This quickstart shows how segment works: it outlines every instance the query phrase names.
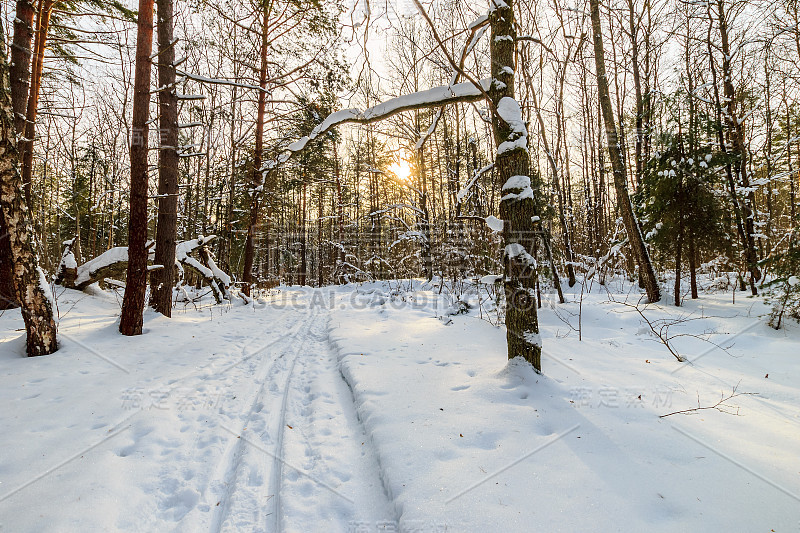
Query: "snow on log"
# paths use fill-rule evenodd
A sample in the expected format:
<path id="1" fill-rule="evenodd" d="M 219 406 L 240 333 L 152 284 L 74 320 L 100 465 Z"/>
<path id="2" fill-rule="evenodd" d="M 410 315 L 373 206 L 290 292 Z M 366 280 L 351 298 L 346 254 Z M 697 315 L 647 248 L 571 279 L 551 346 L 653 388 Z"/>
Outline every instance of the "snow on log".
<path id="1" fill-rule="evenodd" d="M 128 256 L 128 247 L 111 248 L 99 256 L 78 267 L 75 263 L 73 248 L 76 244 L 76 238 L 64 242 L 65 247 L 55 282 L 65 287 L 81 290 L 96 282 L 113 277 L 124 278 L 127 270 Z M 216 265 L 213 255 L 205 246 L 216 238 L 212 235 L 176 243 L 176 266 L 182 275 L 185 267 L 199 274 L 211 288 L 217 302 L 221 303 L 223 299 L 230 299 L 229 288 L 232 282 L 230 276 Z M 154 259 L 153 249 L 154 241 L 149 241 L 147 245 L 149 262 Z M 164 267 L 160 265 L 149 265 L 148 270 Z M 195 252 L 199 258 L 190 256 Z"/>
<path id="2" fill-rule="evenodd" d="M 518 243 L 511 243 L 505 246 L 504 253 L 505 257 L 510 259 L 519 261 L 531 269 L 537 269 L 537 263 L 535 258 L 528 253 L 524 246 Z"/>
<path id="3" fill-rule="evenodd" d="M 502 187 L 502 191 L 504 194 L 501 199 L 501 201 L 518 201 L 534 197 L 532 188 L 531 187 L 531 181 L 529 176 L 516 175 L 509 178 Z"/>
<path id="4" fill-rule="evenodd" d="M 77 275 L 78 266 L 73 250 L 77 237 L 67 240 L 62 243 L 65 247 L 56 274 L 55 283 L 65 286 L 74 286 Z"/>
<path id="5" fill-rule="evenodd" d="M 216 235 L 202 236 L 195 239 L 179 242 L 176 246 L 176 261 L 181 277 L 183 277 L 185 267 L 199 274 L 210 287 L 217 303 L 222 303 L 223 299 L 231 300 L 228 290 L 231 283 L 230 277 L 219 269 L 215 263 L 211 254 L 204 246 L 216 238 Z M 201 256 L 199 260 L 191 255 L 195 250 Z"/>
<path id="6" fill-rule="evenodd" d="M 77 268 L 77 275 L 74 281 L 74 287 L 70 287 L 64 279 L 64 286 L 81 290 L 96 282 L 100 281 L 108 277 L 124 277 L 127 269 L 128 257 L 128 247 L 115 247 L 108 250 L 99 256 L 85 263 Z M 149 258 L 153 257 L 150 251 L 154 245 L 154 240 L 147 243 Z"/>

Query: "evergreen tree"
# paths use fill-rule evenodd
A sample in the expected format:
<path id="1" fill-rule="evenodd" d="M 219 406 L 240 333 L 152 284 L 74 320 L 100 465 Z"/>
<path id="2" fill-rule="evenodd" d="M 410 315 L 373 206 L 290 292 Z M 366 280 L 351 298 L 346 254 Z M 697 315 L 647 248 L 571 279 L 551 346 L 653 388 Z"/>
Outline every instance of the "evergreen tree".
<path id="1" fill-rule="evenodd" d="M 647 163 L 637 201 L 640 208 L 644 233 L 657 251 L 673 258 L 675 271 L 675 305 L 680 305 L 680 287 L 684 254 L 687 254 L 691 279 L 692 297 L 697 298 L 696 272 L 699 256 L 712 253 L 720 248 L 725 235 L 724 214 L 724 204 L 717 188 L 720 182 L 720 173 L 726 163 L 726 155 L 712 150 L 709 144 L 704 148 L 694 148 L 689 135 L 666 133 L 661 140 L 663 148 Z"/>

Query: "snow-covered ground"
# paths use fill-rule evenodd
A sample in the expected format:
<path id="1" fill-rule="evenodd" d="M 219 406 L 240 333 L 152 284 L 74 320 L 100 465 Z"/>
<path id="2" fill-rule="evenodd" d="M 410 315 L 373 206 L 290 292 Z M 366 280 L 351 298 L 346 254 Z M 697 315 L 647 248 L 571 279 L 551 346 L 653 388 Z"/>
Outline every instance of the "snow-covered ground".
<path id="1" fill-rule="evenodd" d="M 436 288 L 409 281 L 318 289 L 282 287 L 252 304 L 178 306 L 172 320 L 147 312 L 144 335 L 129 339 L 116 333 L 120 302 L 113 292 L 65 292 L 59 297 L 61 350 L 50 357 L 24 358 L 24 327 L 18 311 L 5 311 L 0 323 L 0 532 L 55 531 L 482 531 L 800 531 L 800 327 L 775 332 L 766 325 L 764 303 L 738 295 L 733 305 L 730 293 L 706 294 L 680 308 L 663 305 L 643 311 L 655 326 L 675 321 L 668 330 L 675 351 L 692 363 L 680 363 L 652 334 L 635 309 L 611 300 L 636 302 L 626 286 L 610 284 L 610 294 L 595 283 L 590 295 L 571 288 L 566 305 L 546 303 L 541 312 L 544 375 L 537 375 L 526 364 L 506 361 L 504 329 L 491 325 L 492 309 L 451 315 L 457 308 Z M 737 395 L 715 408 L 659 418 L 674 411 L 712 406 L 735 391 Z M 462 298 L 475 305 L 475 294 Z"/>

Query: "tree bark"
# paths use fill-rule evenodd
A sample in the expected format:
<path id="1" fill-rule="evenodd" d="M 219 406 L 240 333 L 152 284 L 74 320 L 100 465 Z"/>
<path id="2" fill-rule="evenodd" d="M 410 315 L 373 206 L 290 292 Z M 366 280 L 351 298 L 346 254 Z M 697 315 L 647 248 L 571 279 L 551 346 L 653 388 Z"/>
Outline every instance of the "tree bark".
<path id="1" fill-rule="evenodd" d="M 175 84 L 176 76 L 174 64 L 175 60 L 175 45 L 173 41 L 173 0 L 157 0 L 158 64 L 158 86 L 163 89 L 159 92 L 160 125 L 159 144 L 158 216 L 156 232 L 155 263 L 164 266 L 151 274 L 150 306 L 167 317 L 171 316 L 173 286 L 175 282 L 175 249 L 177 237 L 178 175 L 178 104 Z"/>
<path id="2" fill-rule="evenodd" d="M 13 107 L 15 128 L 18 135 L 23 134 L 24 130 L 26 113 L 30 82 L 31 48 L 33 36 L 34 6 L 31 0 L 16 0 L 16 15 L 14 23 L 14 30 L 13 43 L 11 47 L 11 61 L 10 72 L 11 94 Z"/>
<path id="3" fill-rule="evenodd" d="M 148 186 L 148 125 L 150 94 L 150 80 L 153 28 L 153 0 L 139 0 L 137 42 L 130 158 L 131 166 L 130 207 L 128 237 L 129 260 L 127 270 L 126 283 L 119 329 L 123 335 L 138 335 L 142 333 L 143 313 L 147 284 L 147 254 L 146 247 L 148 223 L 147 212 Z"/>
<path id="4" fill-rule="evenodd" d="M 258 93 L 257 114 L 253 166 L 252 191 L 248 229 L 245 246 L 243 279 L 244 283 L 243 291 L 245 295 L 250 295 L 250 287 L 256 280 L 252 272 L 253 268 L 255 251 L 255 236 L 259 221 L 261 199 L 263 195 L 264 179 L 264 172 L 262 168 L 262 161 L 264 126 L 266 106 L 266 96 L 268 56 L 268 26 L 271 2 L 266 2 L 264 7 L 260 55 L 261 61 L 259 75 L 259 86 L 261 90 Z"/>
<path id="5" fill-rule="evenodd" d="M 691 229 L 688 233 L 688 256 L 690 275 L 691 295 L 692 299 L 698 299 L 698 290 L 696 274 L 697 266 L 697 261 L 695 243 L 695 238 Z"/>
<path id="6" fill-rule="evenodd" d="M 541 345 L 537 315 L 536 284 L 537 273 L 535 260 L 528 251 L 535 237 L 533 192 L 530 186 L 530 171 L 526 128 L 519 105 L 514 98 L 516 30 L 513 0 L 491 0 L 489 17 L 491 32 L 490 46 L 492 82 L 489 92 L 492 108 L 492 126 L 495 142 L 498 148 L 495 164 L 499 179 L 504 183 L 501 190 L 500 215 L 503 220 L 504 258 L 504 290 L 506 301 L 506 323 L 509 360 L 520 356 L 533 365 L 537 372 L 541 371 Z"/>
<path id="7" fill-rule="evenodd" d="M 724 0 L 717 0 L 719 26 L 723 57 L 722 66 L 724 96 L 727 103 L 725 116 L 729 127 L 734 152 L 739 159 L 734 166 L 737 181 L 746 189 L 750 189 L 741 204 L 741 215 L 744 225 L 743 243 L 745 248 L 745 259 L 750 277 L 751 292 L 755 296 L 757 292 L 756 284 L 761 278 L 761 273 L 758 267 L 754 236 L 755 232 L 754 218 L 755 194 L 751 188 L 748 176 L 747 163 L 748 152 L 745 142 L 745 131 L 744 118 L 740 120 L 737 111 L 737 103 L 736 94 L 732 79 L 731 58 L 727 21 L 724 8 Z M 734 186 L 730 192 L 735 196 L 739 194 Z"/>
<path id="8" fill-rule="evenodd" d="M 21 304 L 27 339 L 27 356 L 47 355 L 58 350 L 56 325 L 53 317 L 52 307 L 44 286 L 45 277 L 38 265 L 33 234 L 26 205 L 23 201 L 21 178 L 17 168 L 18 156 L 16 145 L 16 134 L 9 78 L 9 68 L 4 47 L 0 47 L 0 207 L 5 223 L 10 250 L 13 263 L 12 277 L 17 299 Z M 0 41 L 4 41 L 4 31 L 0 24 Z"/>
<path id="9" fill-rule="evenodd" d="M 657 302 L 661 298 L 659 285 L 629 196 L 625 168 L 620 145 L 620 140 L 617 134 L 606 74 L 599 6 L 599 0 L 590 0 L 590 6 L 593 32 L 594 36 L 594 48 L 596 71 L 598 83 L 598 96 L 604 121 L 609 152 L 612 165 L 614 183 L 618 203 L 631 247 L 644 283 L 647 296 L 650 302 Z"/>
<path id="10" fill-rule="evenodd" d="M 0 209 L 0 310 L 11 309 L 19 307 L 16 297 L 14 286 L 13 269 L 13 259 L 8 231 L 5 221 L 5 217 Z"/>
<path id="11" fill-rule="evenodd" d="M 34 43 L 33 59 L 31 69 L 31 76 L 30 91 L 28 97 L 23 139 L 20 145 L 23 189 L 29 209 L 32 208 L 32 195 L 31 190 L 33 163 L 33 151 L 35 135 L 35 129 L 43 68 L 44 56 L 51 15 L 55 0 L 39 0 Z"/>

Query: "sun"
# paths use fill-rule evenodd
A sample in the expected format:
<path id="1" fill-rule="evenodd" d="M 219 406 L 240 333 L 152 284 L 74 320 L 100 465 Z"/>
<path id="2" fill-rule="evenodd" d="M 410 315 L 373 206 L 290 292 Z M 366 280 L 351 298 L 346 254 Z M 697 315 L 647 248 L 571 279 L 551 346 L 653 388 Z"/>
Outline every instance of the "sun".
<path id="1" fill-rule="evenodd" d="M 404 160 L 394 162 L 389 168 L 389 171 L 397 177 L 400 181 L 404 182 L 408 182 L 411 175 L 411 170 L 410 166 L 408 162 Z"/>

